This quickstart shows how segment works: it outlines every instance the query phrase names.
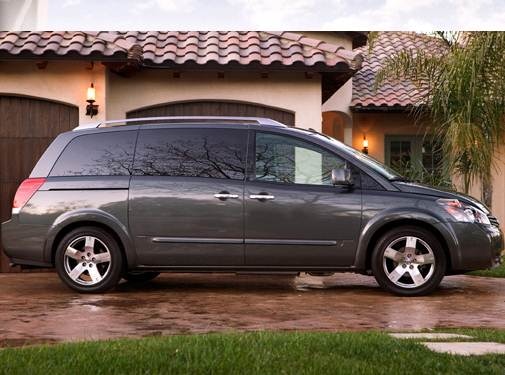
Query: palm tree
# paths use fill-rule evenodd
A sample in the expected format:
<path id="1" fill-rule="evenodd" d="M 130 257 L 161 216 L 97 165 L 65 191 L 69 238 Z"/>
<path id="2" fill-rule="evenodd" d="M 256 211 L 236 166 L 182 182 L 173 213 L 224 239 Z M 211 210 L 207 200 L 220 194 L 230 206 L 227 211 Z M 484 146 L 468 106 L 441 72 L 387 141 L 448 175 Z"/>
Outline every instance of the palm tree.
<path id="1" fill-rule="evenodd" d="M 495 156 L 504 134 L 505 94 L 505 32 L 434 32 L 431 37 L 440 39 L 446 48 L 436 53 L 424 50 L 404 50 L 388 58 L 376 77 L 376 88 L 388 80 L 410 79 L 422 93 L 423 105 L 417 108 L 416 114 L 429 115 L 434 125 L 433 132 L 444 154 L 446 168 L 462 177 L 465 194 L 476 180 L 482 183 L 482 200 L 491 207 L 491 176 L 496 160 Z M 370 40 L 371 49 L 377 37 L 377 33 L 371 33 Z"/>

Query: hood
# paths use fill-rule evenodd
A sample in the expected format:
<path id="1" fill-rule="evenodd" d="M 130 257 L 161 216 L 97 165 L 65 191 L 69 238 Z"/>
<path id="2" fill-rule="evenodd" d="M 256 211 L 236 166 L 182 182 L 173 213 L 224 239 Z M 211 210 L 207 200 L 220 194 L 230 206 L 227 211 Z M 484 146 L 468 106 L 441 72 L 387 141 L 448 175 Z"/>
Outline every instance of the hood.
<path id="1" fill-rule="evenodd" d="M 487 214 L 490 214 L 490 210 L 482 203 L 474 198 L 464 194 L 457 192 L 446 190 L 439 189 L 426 185 L 410 182 L 394 182 L 393 184 L 400 190 L 404 192 L 416 194 L 427 195 L 440 198 L 453 199 L 457 199 L 465 204 L 473 206 L 477 208 Z"/>

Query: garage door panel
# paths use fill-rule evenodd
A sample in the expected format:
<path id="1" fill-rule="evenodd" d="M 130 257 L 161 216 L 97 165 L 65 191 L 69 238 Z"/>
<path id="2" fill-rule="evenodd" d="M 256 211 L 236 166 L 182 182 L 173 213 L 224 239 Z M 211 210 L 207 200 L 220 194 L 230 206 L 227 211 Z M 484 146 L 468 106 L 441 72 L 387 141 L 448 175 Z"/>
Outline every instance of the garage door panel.
<path id="1" fill-rule="evenodd" d="M 295 114 L 290 111 L 266 106 L 258 104 L 230 101 L 220 101 L 200 100 L 202 101 L 180 102 L 174 102 L 133 110 L 127 113 L 127 118 L 166 116 L 236 116 L 259 117 L 267 117 L 284 123 L 291 126 L 295 126 Z"/>
<path id="2" fill-rule="evenodd" d="M 70 130 L 78 125 L 78 111 L 77 107 L 36 98 L 2 95 L 0 99 L 0 220 L 5 221 L 10 217 L 13 197 L 20 182 L 27 177 L 46 148 L 59 133 Z M 13 271 L 8 266 L 8 262 L 0 247 L 0 271 Z"/>
<path id="3" fill-rule="evenodd" d="M 3 222 L 9 219 L 11 215 L 12 202 L 16 191 L 18 186 L 18 183 L 8 182 L 0 182 L 0 194 L 3 198 L 2 205 L 0 205 L 0 221 Z"/>
<path id="4" fill-rule="evenodd" d="M 0 138 L 0 181 L 5 182 L 19 182 L 26 178 L 27 178 L 33 167 L 52 140 L 52 138 Z"/>

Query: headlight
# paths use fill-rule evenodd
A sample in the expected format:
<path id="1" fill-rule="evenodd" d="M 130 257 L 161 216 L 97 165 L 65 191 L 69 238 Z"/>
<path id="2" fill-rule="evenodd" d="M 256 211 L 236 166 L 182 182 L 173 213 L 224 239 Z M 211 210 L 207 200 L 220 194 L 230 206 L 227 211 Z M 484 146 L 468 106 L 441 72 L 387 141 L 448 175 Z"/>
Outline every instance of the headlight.
<path id="1" fill-rule="evenodd" d="M 478 209 L 472 206 L 466 206 L 456 199 L 438 199 L 437 203 L 443 207 L 456 221 L 461 222 L 479 223 L 489 225 L 490 223 L 489 219 L 485 213 Z"/>

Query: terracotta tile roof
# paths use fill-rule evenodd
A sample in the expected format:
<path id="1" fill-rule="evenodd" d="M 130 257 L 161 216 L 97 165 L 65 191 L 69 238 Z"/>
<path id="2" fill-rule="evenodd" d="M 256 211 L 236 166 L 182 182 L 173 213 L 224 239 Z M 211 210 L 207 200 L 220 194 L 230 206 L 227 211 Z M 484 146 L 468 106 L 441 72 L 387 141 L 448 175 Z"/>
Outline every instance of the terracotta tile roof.
<path id="1" fill-rule="evenodd" d="M 83 32 L 30 32 L 26 31 L 18 32 L 6 32 L 0 32 L 0 58 L 6 57 L 11 58 L 56 57 L 66 58 L 87 57 L 126 57 L 126 50 L 118 46 L 101 39 L 91 36 Z"/>
<path id="2" fill-rule="evenodd" d="M 378 71 L 384 64 L 387 58 L 392 56 L 404 49 L 412 49 L 416 50 L 421 49 L 435 53 L 444 53 L 447 48 L 443 41 L 431 36 L 410 32 L 380 32 L 375 41 L 373 49 L 369 54 L 368 50 L 369 46 L 365 46 L 355 49 L 364 56 L 362 67 L 353 77 L 353 92 L 351 106 L 355 109 L 372 109 L 378 107 L 385 109 L 401 109 L 406 107 L 422 105 L 422 94 L 410 80 L 384 82 L 375 92 L 374 87 L 375 77 Z"/>
<path id="3" fill-rule="evenodd" d="M 85 57 L 111 59 L 128 57 L 128 53 L 136 46 L 139 50 L 139 56 L 145 64 L 176 66 L 187 64 L 199 66 L 207 64 L 248 66 L 309 67 L 323 71 L 346 71 L 360 69 L 362 58 L 359 52 L 347 50 L 344 47 L 305 37 L 301 34 L 286 32 L 266 32 L 260 31 L 240 32 L 154 32 L 0 32 L 0 58 L 21 58 L 25 57 L 64 58 Z"/>

